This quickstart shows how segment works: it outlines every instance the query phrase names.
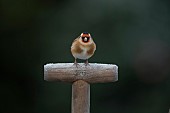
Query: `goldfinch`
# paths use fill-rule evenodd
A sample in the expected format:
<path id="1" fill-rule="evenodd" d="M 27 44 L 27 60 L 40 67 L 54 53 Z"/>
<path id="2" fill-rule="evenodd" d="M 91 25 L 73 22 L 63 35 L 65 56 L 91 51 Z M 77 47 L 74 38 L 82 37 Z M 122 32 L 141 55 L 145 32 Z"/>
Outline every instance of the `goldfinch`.
<path id="1" fill-rule="evenodd" d="M 75 62 L 74 63 L 77 67 L 77 61 L 76 59 L 79 59 L 86 60 L 85 65 L 89 65 L 88 60 L 94 53 L 96 49 L 96 45 L 93 40 L 90 34 L 91 33 L 86 32 L 82 32 L 84 33 L 81 33 L 81 35 L 73 41 L 71 48 L 71 52 L 75 59 Z"/>

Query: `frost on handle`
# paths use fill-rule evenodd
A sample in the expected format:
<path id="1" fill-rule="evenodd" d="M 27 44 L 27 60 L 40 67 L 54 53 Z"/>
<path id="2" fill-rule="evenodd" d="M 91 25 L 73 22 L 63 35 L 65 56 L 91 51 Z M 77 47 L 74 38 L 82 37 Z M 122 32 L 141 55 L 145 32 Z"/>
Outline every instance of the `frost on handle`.
<path id="1" fill-rule="evenodd" d="M 58 81 L 71 82 L 71 83 L 78 80 L 83 80 L 89 83 L 101 83 L 110 82 L 114 82 L 118 80 L 118 66 L 111 64 L 106 64 L 90 63 L 90 65 L 86 66 L 82 63 L 79 63 L 78 67 L 77 67 L 71 63 L 58 63 L 52 64 L 53 63 L 44 65 L 44 79 L 48 81 Z"/>

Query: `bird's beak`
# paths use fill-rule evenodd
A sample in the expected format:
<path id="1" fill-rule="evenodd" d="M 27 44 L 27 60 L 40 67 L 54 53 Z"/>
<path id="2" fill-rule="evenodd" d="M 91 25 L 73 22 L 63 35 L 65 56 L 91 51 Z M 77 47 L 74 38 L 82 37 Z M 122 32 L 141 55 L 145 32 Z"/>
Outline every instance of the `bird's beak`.
<path id="1" fill-rule="evenodd" d="M 84 39 L 84 41 L 87 41 L 88 40 L 86 36 Z"/>

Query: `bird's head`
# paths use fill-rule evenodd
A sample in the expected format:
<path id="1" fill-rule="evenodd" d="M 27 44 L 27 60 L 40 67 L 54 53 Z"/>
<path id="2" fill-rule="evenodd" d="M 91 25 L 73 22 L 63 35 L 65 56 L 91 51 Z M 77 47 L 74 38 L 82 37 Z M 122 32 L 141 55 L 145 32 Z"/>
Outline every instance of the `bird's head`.
<path id="1" fill-rule="evenodd" d="M 90 33 L 86 32 L 82 32 L 84 33 L 81 33 L 80 37 L 80 41 L 85 44 L 91 43 L 92 39 Z"/>

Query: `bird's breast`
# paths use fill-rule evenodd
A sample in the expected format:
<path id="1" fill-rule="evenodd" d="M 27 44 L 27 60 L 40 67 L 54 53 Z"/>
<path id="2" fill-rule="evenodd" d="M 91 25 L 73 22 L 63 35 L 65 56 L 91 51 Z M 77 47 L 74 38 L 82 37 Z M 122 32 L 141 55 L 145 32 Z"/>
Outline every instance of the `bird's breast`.
<path id="1" fill-rule="evenodd" d="M 71 50 L 74 57 L 76 58 L 85 60 L 90 58 L 93 54 L 95 50 L 95 44 L 94 43 L 86 45 L 84 45 L 78 42 L 77 42 L 73 44 Z"/>
<path id="2" fill-rule="evenodd" d="M 87 52 L 87 51 L 90 49 L 82 46 L 79 46 L 81 50 L 81 53 L 80 51 L 75 53 L 74 54 L 75 57 L 79 59 L 84 59 L 84 60 L 89 58 L 89 56 Z"/>

